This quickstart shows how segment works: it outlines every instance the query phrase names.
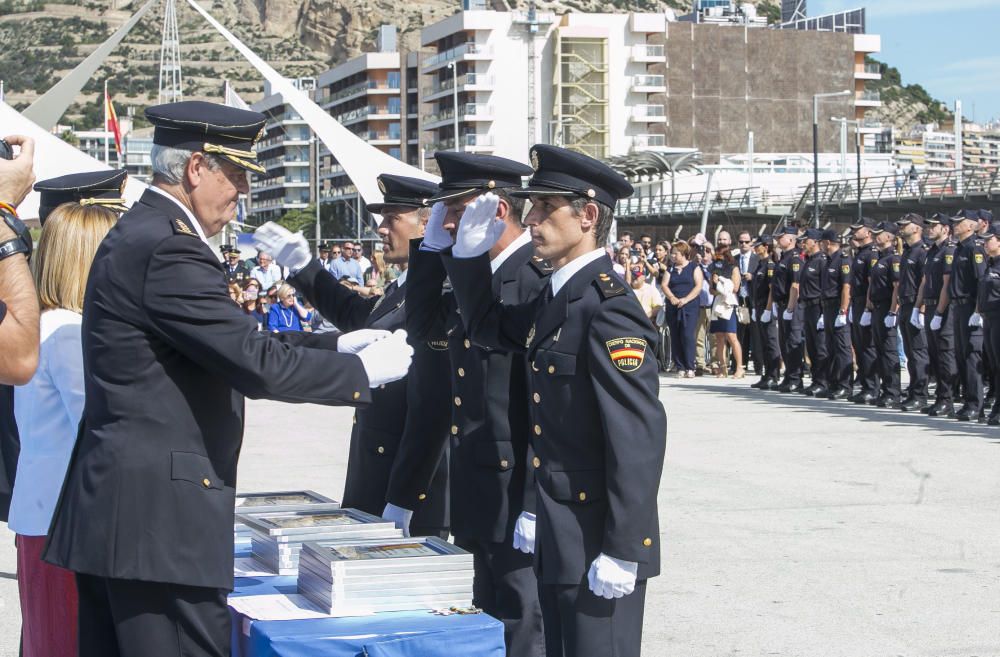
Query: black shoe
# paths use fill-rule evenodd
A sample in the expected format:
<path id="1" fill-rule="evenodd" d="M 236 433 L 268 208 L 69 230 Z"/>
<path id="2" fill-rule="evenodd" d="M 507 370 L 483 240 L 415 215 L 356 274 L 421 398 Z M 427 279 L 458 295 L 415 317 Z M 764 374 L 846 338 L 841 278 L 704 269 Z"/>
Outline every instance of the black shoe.
<path id="1" fill-rule="evenodd" d="M 768 384 L 767 385 L 766 390 L 775 391 L 779 390 L 780 384 L 775 380 L 769 380 Z"/>
<path id="2" fill-rule="evenodd" d="M 927 406 L 927 399 L 917 397 L 915 398 L 910 398 L 900 404 L 899 409 L 905 412 L 921 409 Z"/>
<path id="3" fill-rule="evenodd" d="M 767 385 L 767 379 L 762 379 L 750 385 L 751 388 L 758 389 L 765 389 Z"/>
<path id="4" fill-rule="evenodd" d="M 822 385 L 815 385 L 811 387 L 804 392 L 807 396 L 811 396 L 815 398 L 826 398 L 829 393 L 829 389 Z"/>
<path id="5" fill-rule="evenodd" d="M 971 421 L 979 416 L 966 408 L 964 408 L 954 414 L 954 419 L 961 421 Z"/>
<path id="6" fill-rule="evenodd" d="M 875 402 L 877 398 L 873 395 L 869 393 L 859 393 L 851 399 L 855 404 L 870 404 Z"/>
<path id="7" fill-rule="evenodd" d="M 782 393 L 801 393 L 803 390 L 803 386 L 801 383 L 795 384 L 790 383 L 792 382 L 785 382 L 778 387 L 777 390 Z"/>
<path id="8" fill-rule="evenodd" d="M 930 414 L 931 410 L 935 408 L 937 404 L 935 402 L 934 404 L 930 404 L 920 408 L 920 412 L 924 414 Z"/>
<path id="9" fill-rule="evenodd" d="M 955 416 L 954 405 L 950 402 L 945 402 L 941 401 L 934 404 L 928 412 L 928 415 L 932 417 L 937 417 L 954 418 Z"/>
<path id="10" fill-rule="evenodd" d="M 986 423 L 990 426 L 996 426 L 1000 425 L 1000 414 L 991 413 L 988 417 Z"/>
<path id="11" fill-rule="evenodd" d="M 980 411 L 979 416 L 978 414 L 977 422 L 980 424 L 986 424 L 987 420 L 986 418 L 985 411 Z"/>
<path id="12" fill-rule="evenodd" d="M 840 388 L 835 390 L 829 391 L 826 398 L 830 400 L 842 400 L 849 399 L 850 395 L 850 391 L 845 388 Z"/>
<path id="13" fill-rule="evenodd" d="M 881 408 L 892 409 L 899 408 L 901 404 L 897 400 L 891 397 L 883 397 L 878 399 L 875 405 Z"/>

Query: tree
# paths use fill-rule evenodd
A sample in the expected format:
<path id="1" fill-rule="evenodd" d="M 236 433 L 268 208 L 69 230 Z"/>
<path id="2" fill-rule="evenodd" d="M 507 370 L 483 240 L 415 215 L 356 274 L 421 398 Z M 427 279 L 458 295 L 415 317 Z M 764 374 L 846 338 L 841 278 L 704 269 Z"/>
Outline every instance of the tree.
<path id="1" fill-rule="evenodd" d="M 73 130 L 68 129 L 63 131 L 60 137 L 63 141 L 75 147 L 79 147 L 79 139 Z"/>

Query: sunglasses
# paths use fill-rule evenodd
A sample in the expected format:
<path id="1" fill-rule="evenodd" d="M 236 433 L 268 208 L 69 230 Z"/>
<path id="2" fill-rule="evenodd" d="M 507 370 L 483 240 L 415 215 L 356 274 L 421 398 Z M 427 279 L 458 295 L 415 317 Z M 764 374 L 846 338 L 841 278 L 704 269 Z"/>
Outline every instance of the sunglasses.
<path id="1" fill-rule="evenodd" d="M 739 244 L 751 244 L 751 241 L 749 240 L 739 240 Z"/>

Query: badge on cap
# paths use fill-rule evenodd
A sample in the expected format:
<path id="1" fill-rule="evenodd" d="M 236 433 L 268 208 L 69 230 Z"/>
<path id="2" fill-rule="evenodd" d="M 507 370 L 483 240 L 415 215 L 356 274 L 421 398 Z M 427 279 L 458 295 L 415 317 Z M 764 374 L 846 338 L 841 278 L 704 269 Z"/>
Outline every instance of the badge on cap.
<path id="1" fill-rule="evenodd" d="M 530 161 L 532 166 L 536 171 L 539 167 L 539 159 L 536 151 L 533 148 L 530 153 Z"/>
<path id="2" fill-rule="evenodd" d="M 645 339 L 632 337 L 622 337 L 607 341 L 606 345 L 613 365 L 620 371 L 627 373 L 636 371 L 643 364 L 647 343 Z"/>
<path id="3" fill-rule="evenodd" d="M 386 194 L 386 187 L 384 181 L 380 178 L 377 179 L 377 184 L 380 191 L 383 195 Z"/>

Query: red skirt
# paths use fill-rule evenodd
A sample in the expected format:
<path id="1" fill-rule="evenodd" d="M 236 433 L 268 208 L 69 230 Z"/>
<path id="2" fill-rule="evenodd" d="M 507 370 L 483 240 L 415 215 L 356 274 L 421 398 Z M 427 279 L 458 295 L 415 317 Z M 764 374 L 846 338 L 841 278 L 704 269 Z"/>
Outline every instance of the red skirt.
<path id="1" fill-rule="evenodd" d="M 74 573 L 41 561 L 41 556 L 46 540 L 45 536 L 28 536 L 16 535 L 15 541 L 17 549 L 17 573 L 22 621 L 23 657 L 61 657 L 77 655 L 78 599 Z"/>

